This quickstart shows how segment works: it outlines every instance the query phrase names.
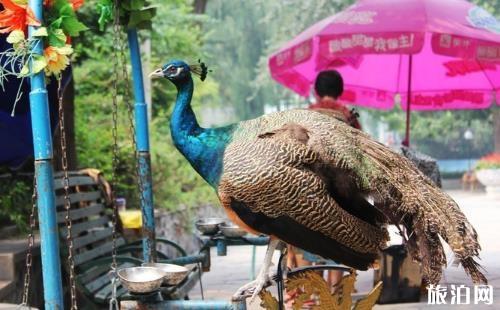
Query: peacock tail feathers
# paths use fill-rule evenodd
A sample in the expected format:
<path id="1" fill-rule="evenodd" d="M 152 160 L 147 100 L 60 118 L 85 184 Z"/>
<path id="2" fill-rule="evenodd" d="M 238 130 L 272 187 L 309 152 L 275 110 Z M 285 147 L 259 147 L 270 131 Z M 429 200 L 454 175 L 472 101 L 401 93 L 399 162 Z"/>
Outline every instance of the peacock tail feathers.
<path id="1" fill-rule="evenodd" d="M 446 266 L 446 258 L 440 237 L 449 244 L 456 258 L 475 282 L 487 282 L 474 258 L 478 256 L 480 248 L 476 232 L 454 201 L 416 168 L 410 160 L 373 140 L 366 134 L 325 113 L 306 110 L 291 110 L 267 115 L 260 118 L 240 123 L 233 133 L 233 141 L 226 147 L 222 180 L 219 190 L 226 191 L 238 200 L 245 201 L 254 212 L 262 212 L 275 217 L 285 214 L 292 215 L 303 224 L 316 231 L 320 231 L 356 251 L 371 252 L 384 247 L 387 239 L 385 230 L 379 226 L 366 223 L 344 211 L 328 193 L 323 179 L 317 178 L 317 173 L 304 168 L 314 163 L 319 163 L 324 167 L 329 166 L 346 173 L 346 179 L 353 179 L 358 191 L 376 198 L 376 206 L 385 216 L 388 222 L 405 227 L 404 234 L 412 257 L 422 263 L 425 277 L 432 283 L 437 283 L 441 277 L 442 268 Z M 336 223 L 332 226 L 323 221 L 325 218 Z M 308 203 L 300 194 L 307 195 Z M 366 237 L 367 232 L 376 237 Z M 272 181 L 272 185 L 261 180 Z"/>
<path id="2" fill-rule="evenodd" d="M 370 193 L 374 195 L 380 203 L 376 205 L 381 208 L 383 213 L 395 224 L 402 224 L 407 228 L 405 235 L 412 255 L 417 260 L 422 262 L 424 274 L 431 283 L 437 283 L 441 277 L 442 267 L 446 267 L 446 259 L 439 235 L 450 245 L 456 257 L 475 282 L 486 282 L 484 275 L 479 271 L 473 257 L 479 254 L 480 246 L 477 240 L 477 233 L 467 220 L 455 202 L 445 193 L 438 188 L 407 159 L 368 137 L 366 134 L 348 128 L 344 133 L 346 140 L 355 139 L 352 145 L 356 145 L 363 152 L 365 160 L 370 169 L 357 170 L 356 173 L 365 173 L 368 181 Z M 347 156 L 350 165 L 354 164 L 352 158 L 358 157 L 358 152 L 355 156 Z M 342 144 L 342 152 L 353 152 Z"/>

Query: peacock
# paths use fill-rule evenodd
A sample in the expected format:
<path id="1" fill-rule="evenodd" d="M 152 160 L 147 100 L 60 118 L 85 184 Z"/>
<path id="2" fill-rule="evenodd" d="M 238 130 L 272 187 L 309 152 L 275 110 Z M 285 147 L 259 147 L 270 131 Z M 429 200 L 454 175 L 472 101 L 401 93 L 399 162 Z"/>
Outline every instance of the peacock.
<path id="1" fill-rule="evenodd" d="M 151 73 L 151 77 L 165 77 L 175 85 L 178 91 L 170 122 L 171 134 L 175 145 L 196 171 L 214 188 L 223 207 L 231 220 L 249 232 L 268 234 L 270 238 L 263 265 L 255 280 L 241 287 L 235 295 L 253 292 L 254 298 L 268 281 L 273 252 L 281 241 L 359 270 L 368 270 L 388 243 L 387 223 L 402 226 L 409 252 L 413 259 L 421 263 L 424 276 L 430 284 L 437 284 L 447 263 L 440 237 L 452 248 L 456 260 L 475 283 L 488 283 L 475 259 L 479 256 L 480 246 L 477 233 L 451 197 L 437 187 L 406 158 L 323 110 L 296 109 L 272 113 L 253 119 L 217 128 L 201 128 L 190 105 L 194 88 L 192 73 L 204 80 L 207 74 L 207 67 L 202 63 L 191 65 L 179 60 L 173 60 Z"/>

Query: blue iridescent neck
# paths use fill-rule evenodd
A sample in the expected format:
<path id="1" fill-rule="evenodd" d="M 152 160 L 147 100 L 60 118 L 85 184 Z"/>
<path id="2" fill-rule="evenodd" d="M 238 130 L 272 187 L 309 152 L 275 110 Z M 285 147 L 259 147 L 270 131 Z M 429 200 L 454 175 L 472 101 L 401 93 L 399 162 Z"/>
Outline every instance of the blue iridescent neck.
<path id="1" fill-rule="evenodd" d="M 194 87 L 192 78 L 189 74 L 185 79 L 175 82 L 178 92 L 174 109 L 171 118 L 170 125 L 173 141 L 178 150 L 183 154 L 197 172 L 213 187 L 217 187 L 222 171 L 222 161 L 225 148 L 231 137 L 232 127 L 212 128 L 204 128 L 200 127 L 191 106 L 191 101 Z"/>
<path id="2" fill-rule="evenodd" d="M 189 76 L 182 81 L 175 83 L 178 91 L 176 101 L 172 115 L 170 124 L 172 136 L 177 147 L 177 142 L 184 142 L 183 137 L 193 135 L 203 129 L 199 125 L 191 106 L 191 103 L 194 86 L 192 78 Z"/>

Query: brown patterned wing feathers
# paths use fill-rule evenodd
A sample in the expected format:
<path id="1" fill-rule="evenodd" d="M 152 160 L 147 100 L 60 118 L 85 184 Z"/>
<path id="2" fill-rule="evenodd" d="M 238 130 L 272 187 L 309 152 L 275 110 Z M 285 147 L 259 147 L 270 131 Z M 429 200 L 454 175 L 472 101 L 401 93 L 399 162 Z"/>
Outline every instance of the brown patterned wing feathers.
<path id="1" fill-rule="evenodd" d="M 333 116 L 308 110 L 291 110 L 270 114 L 251 121 L 242 122 L 233 135 L 233 141 L 228 145 L 224 155 L 224 168 L 219 187 L 219 194 L 229 197 L 230 205 L 234 204 L 238 210 L 248 216 L 259 215 L 257 223 L 262 232 L 266 225 L 283 216 L 294 223 L 313 232 L 326 237 L 324 247 L 337 243 L 355 254 L 364 253 L 374 254 L 385 245 L 387 237 L 384 230 L 378 224 L 380 220 L 379 215 L 366 203 L 357 211 L 359 215 L 372 212 L 364 221 L 350 213 L 348 204 L 359 202 L 366 194 L 375 197 L 378 202 L 377 207 L 381 212 L 383 220 L 404 225 L 410 253 L 423 264 L 424 275 L 433 283 L 437 282 L 446 263 L 445 255 L 439 237 L 443 238 L 450 246 L 456 257 L 475 282 L 487 282 L 474 258 L 478 256 L 480 248 L 475 231 L 457 205 L 449 196 L 438 188 L 407 159 L 372 139 L 364 133 L 347 125 Z M 298 232 L 289 231 L 276 236 L 292 243 Z M 377 217 L 377 220 L 369 221 L 370 217 Z"/>
<path id="2" fill-rule="evenodd" d="M 258 224 L 262 232 L 274 234 L 279 238 L 293 244 L 307 249 L 307 246 L 294 244 L 298 237 L 299 232 L 308 229 L 316 238 L 308 241 L 311 243 L 317 242 L 317 233 L 321 235 L 328 241 L 322 247 L 331 247 L 333 243 L 343 245 L 346 251 L 352 251 L 353 255 L 366 254 L 370 262 L 365 262 L 364 270 L 371 263 L 380 249 L 385 245 L 386 237 L 384 230 L 354 217 L 338 205 L 330 195 L 322 178 L 308 167 L 321 160 L 321 155 L 309 146 L 310 131 L 295 123 L 287 123 L 277 129 L 262 133 L 253 139 L 233 141 L 226 149 L 224 157 L 224 171 L 219 187 L 219 196 L 230 197 L 234 201 L 244 205 L 251 213 L 243 220 L 251 227 L 249 223 L 257 213 L 262 218 Z M 283 230 L 281 226 L 271 222 L 288 221 L 302 227 L 285 231 L 263 231 L 266 223 L 279 226 L 276 230 Z M 339 259 L 339 256 L 334 255 L 328 258 Z M 342 263 L 350 264 L 349 260 Z"/>

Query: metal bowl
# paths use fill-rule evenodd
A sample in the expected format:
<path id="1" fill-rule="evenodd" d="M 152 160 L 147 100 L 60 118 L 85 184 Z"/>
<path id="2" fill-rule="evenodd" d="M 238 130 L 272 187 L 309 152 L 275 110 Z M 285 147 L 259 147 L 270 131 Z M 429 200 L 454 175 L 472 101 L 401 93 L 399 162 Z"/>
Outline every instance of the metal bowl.
<path id="1" fill-rule="evenodd" d="M 189 269 L 183 266 L 173 264 L 159 263 L 143 263 L 142 266 L 149 267 L 153 267 L 157 268 L 161 270 L 166 274 L 162 281 L 166 285 L 171 285 L 175 286 L 182 282 L 189 273 Z"/>
<path id="2" fill-rule="evenodd" d="M 197 220 L 195 223 L 196 228 L 202 233 L 207 235 L 211 235 L 217 233 L 219 230 L 219 225 L 223 223 L 226 220 L 222 218 L 204 218 Z"/>
<path id="3" fill-rule="evenodd" d="M 246 231 L 240 228 L 240 227 L 233 223 L 229 222 L 225 222 L 220 225 L 219 224 L 219 228 L 223 234 L 227 237 L 241 237 L 245 235 L 246 235 Z"/>
<path id="4" fill-rule="evenodd" d="M 118 270 L 117 274 L 120 280 L 123 285 L 129 292 L 134 293 L 147 293 L 152 292 L 158 290 L 161 286 L 163 279 L 167 274 L 159 268 L 149 267 L 129 267 Z"/>

